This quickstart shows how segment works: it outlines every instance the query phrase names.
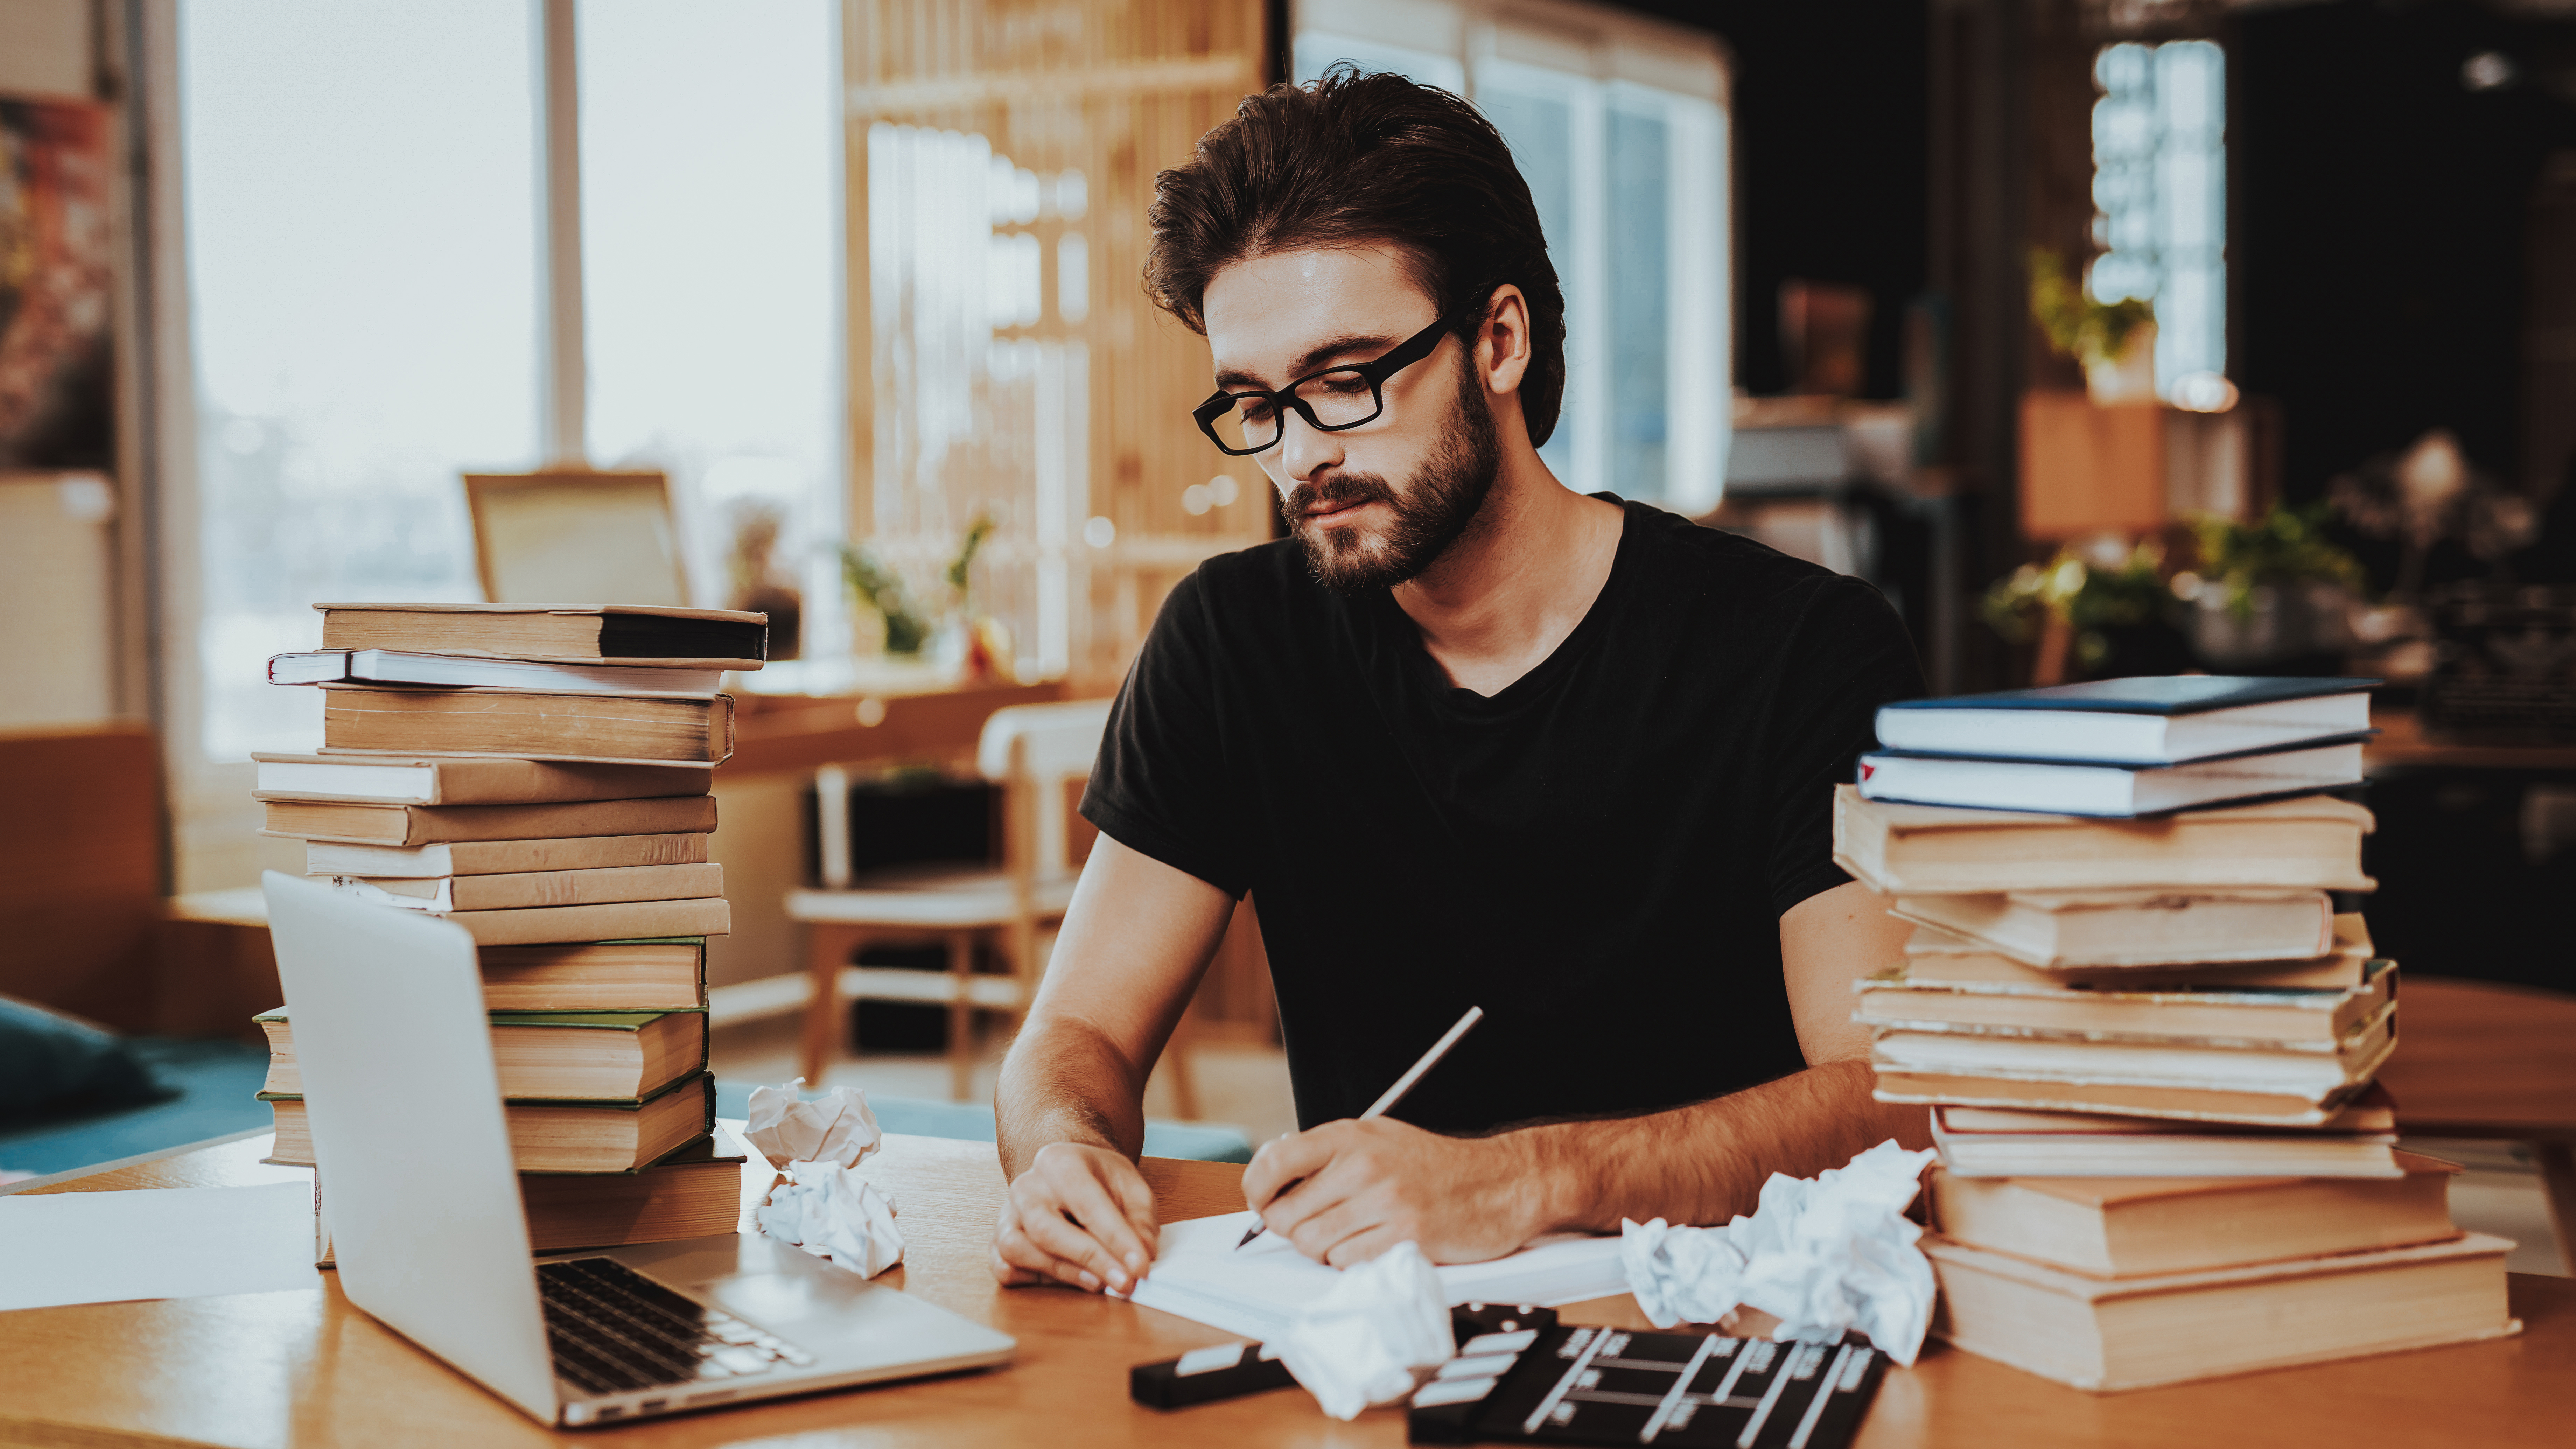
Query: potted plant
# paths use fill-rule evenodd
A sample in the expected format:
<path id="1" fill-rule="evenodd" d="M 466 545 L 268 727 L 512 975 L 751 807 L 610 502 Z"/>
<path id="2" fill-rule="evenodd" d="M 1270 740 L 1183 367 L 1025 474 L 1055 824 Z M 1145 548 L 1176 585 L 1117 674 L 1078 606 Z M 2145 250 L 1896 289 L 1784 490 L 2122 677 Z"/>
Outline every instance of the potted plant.
<path id="1" fill-rule="evenodd" d="M 2029 260 L 2031 313 L 2057 353 L 2076 359 L 2084 368 L 2089 398 L 2097 405 L 2152 402 L 2156 399 L 2154 368 L 2156 325 L 2151 302 L 2134 297 L 2106 303 L 2095 299 L 2058 253 L 2046 248 L 2032 248 Z"/>
<path id="2" fill-rule="evenodd" d="M 2324 534 L 2330 505 L 2318 504 L 2303 508 L 2279 506 L 2251 524 L 2209 514 L 2192 521 L 2201 567 L 2176 576 L 2172 592 L 2192 608 L 2189 630 L 2195 652 L 2211 668 L 2230 671 L 2273 667 L 2311 656 L 2340 655 L 2354 644 L 2350 619 L 2365 586 L 2359 561 Z"/>

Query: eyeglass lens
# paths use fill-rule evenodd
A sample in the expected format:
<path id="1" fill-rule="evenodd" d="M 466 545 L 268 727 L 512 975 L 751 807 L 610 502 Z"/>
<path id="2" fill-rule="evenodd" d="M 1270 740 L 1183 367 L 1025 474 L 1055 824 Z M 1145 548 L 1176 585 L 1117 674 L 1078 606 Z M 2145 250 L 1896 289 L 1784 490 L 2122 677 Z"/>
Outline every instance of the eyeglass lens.
<path id="1" fill-rule="evenodd" d="M 1300 381 L 1294 394 L 1322 428 L 1335 429 L 1366 423 L 1378 414 L 1381 404 L 1365 373 L 1357 369 L 1337 369 Z M 1229 448 L 1260 450 L 1275 445 L 1280 435 L 1282 410 L 1266 395 L 1247 395 L 1234 398 L 1234 406 L 1213 418 L 1211 426 L 1221 444 Z"/>

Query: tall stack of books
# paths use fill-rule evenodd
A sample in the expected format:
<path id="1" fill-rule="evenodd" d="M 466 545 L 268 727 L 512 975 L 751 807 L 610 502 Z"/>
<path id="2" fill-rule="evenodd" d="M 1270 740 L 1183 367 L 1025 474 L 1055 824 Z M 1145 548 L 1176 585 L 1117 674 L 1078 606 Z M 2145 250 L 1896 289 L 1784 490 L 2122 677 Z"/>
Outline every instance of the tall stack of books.
<path id="1" fill-rule="evenodd" d="M 2458 1231 L 2446 1209 L 2449 1165 L 2396 1150 L 2394 1107 L 2371 1080 L 2397 1042 L 2398 967 L 2375 955 L 2361 915 L 2337 913 L 2331 892 L 2368 892 L 2360 855 L 2370 813 L 2325 791 L 2359 784 L 2370 680 L 2145 678 L 1891 706 L 1878 717 L 1882 745 L 1835 801 L 1836 860 L 1915 926 L 1901 967 L 1856 983 L 1881 1101 L 1930 1104 L 1941 1158 L 1930 1193 L 1937 1232 L 1924 1240 L 1943 1290 L 1934 1330 L 1963 1347 L 2084 1388 L 2127 1388 L 2509 1333 L 2502 1240 Z"/>
<path id="2" fill-rule="evenodd" d="M 731 754 L 732 700 L 718 690 L 724 670 L 761 668 L 767 640 L 764 615 L 712 610 L 425 604 L 323 604 L 323 650 L 274 657 L 270 681 L 324 690 L 324 746 L 318 755 L 255 755 L 266 834 L 304 840 L 307 874 L 384 908 L 425 912 L 465 928 L 477 943 L 505 1118 L 535 1249 L 545 1251 L 669 1240 L 729 1231 L 737 1210 L 741 1156 L 717 1150 L 704 983 L 705 938 L 730 930 L 721 866 L 710 860 L 712 768 Z M 313 1148 L 293 1049 L 291 1006 L 259 1017 L 273 1054 L 262 1098 L 273 1106 L 276 1162 L 311 1165 Z"/>

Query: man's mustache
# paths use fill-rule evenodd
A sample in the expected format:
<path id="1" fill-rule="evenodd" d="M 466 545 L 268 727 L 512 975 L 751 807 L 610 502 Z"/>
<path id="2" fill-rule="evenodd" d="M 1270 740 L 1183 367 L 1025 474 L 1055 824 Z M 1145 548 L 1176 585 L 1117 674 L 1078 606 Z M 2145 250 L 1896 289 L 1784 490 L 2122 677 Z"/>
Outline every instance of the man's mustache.
<path id="1" fill-rule="evenodd" d="M 1356 473 L 1334 472 L 1298 485 L 1292 490 L 1283 508 L 1292 523 L 1321 508 L 1350 506 L 1371 502 L 1396 503 L 1396 493 L 1381 476 Z"/>

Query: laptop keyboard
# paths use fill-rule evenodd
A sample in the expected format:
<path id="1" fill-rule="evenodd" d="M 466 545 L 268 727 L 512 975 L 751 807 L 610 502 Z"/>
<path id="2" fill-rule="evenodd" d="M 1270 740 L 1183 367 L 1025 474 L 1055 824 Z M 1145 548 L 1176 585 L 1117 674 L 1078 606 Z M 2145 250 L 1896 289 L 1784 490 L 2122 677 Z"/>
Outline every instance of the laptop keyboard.
<path id="1" fill-rule="evenodd" d="M 725 1381 L 765 1373 L 781 1365 L 802 1367 L 814 1362 L 804 1351 L 738 1318 L 696 1302 L 609 1258 L 591 1258 L 538 1264 L 541 1299 L 554 1366 L 559 1375 L 593 1393 L 607 1394 L 663 1386 Z"/>

